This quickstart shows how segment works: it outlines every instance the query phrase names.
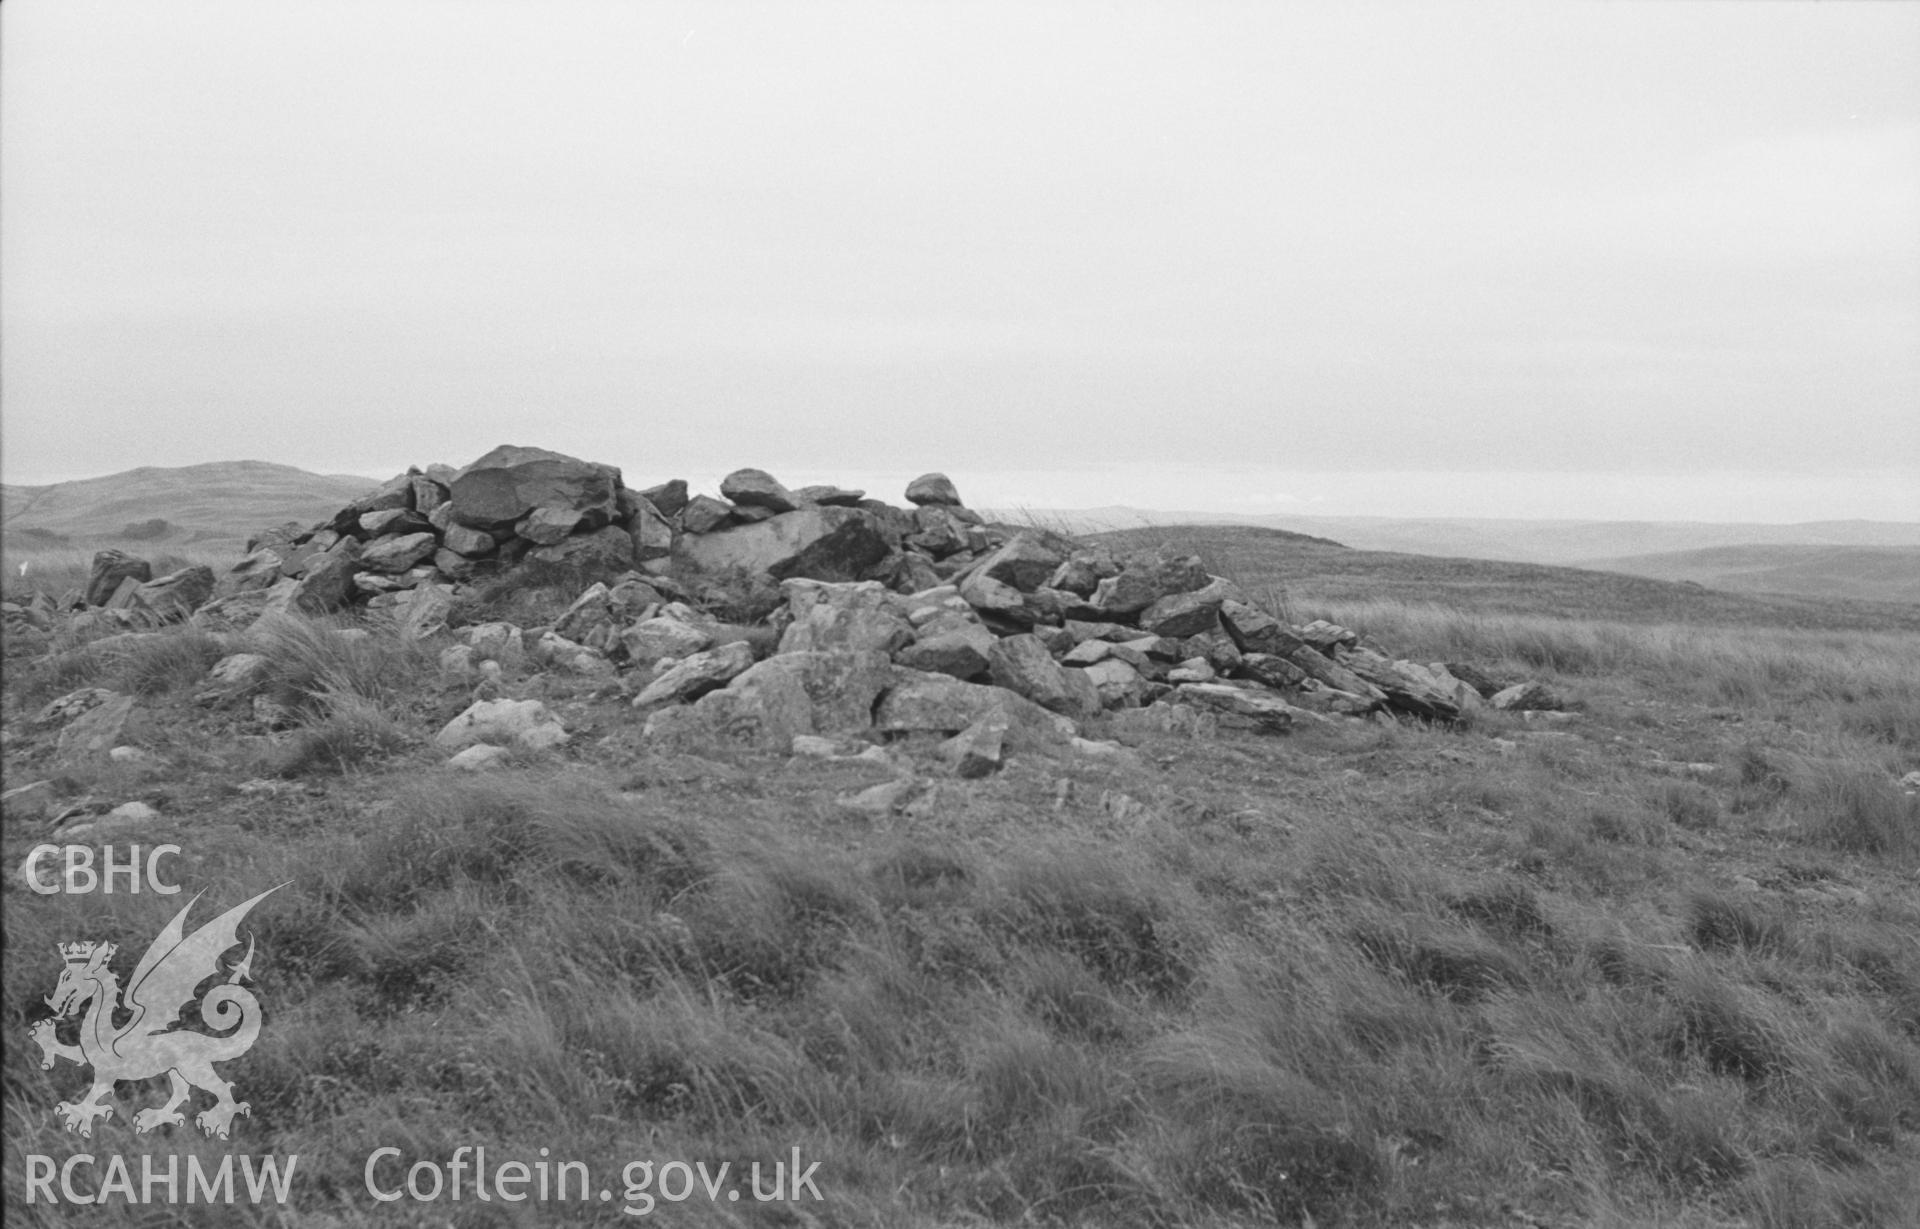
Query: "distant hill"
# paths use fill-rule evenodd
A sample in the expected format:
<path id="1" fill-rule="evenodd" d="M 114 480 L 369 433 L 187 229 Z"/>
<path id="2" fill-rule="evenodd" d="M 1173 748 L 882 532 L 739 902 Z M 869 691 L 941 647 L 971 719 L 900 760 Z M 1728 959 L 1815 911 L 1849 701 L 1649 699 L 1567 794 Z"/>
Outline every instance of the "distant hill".
<path id="1" fill-rule="evenodd" d="M 112 475 L 43 486 L 0 485 L 0 510 L 10 550 L 90 545 L 110 541 L 155 542 L 171 545 L 239 541 L 259 528 L 286 521 L 313 522 L 332 515 L 343 504 L 377 485 L 377 480 L 353 476 L 316 474 L 287 465 L 239 460 L 171 468 L 145 467 Z"/>
<path id="2" fill-rule="evenodd" d="M 1595 567 L 1591 561 L 1722 546 L 1920 547 L 1920 523 L 1853 520 L 1785 524 L 1452 518 L 1320 517 L 1285 514 L 1239 515 L 1154 510 L 1117 506 L 1031 513 L 1043 523 L 1057 522 L 1079 533 L 1156 525 L 1235 524 L 1275 528 L 1338 541 L 1356 549 Z"/>
<path id="3" fill-rule="evenodd" d="M 1691 581 L 1718 589 L 1752 593 L 1795 594 L 1816 597 L 1841 597 L 1894 602 L 1920 603 L 1920 546 L 1816 546 L 1772 543 L 1707 548 L 1582 561 L 1580 566 L 1669 581 Z"/>
<path id="4" fill-rule="evenodd" d="M 1173 545 L 1200 555 L 1210 571 L 1231 577 L 1260 596 L 1299 608 L 1316 602 L 1349 603 L 1376 600 L 1439 605 L 1490 614 L 1538 615 L 1619 622 L 1920 631 L 1920 604 L 1722 592 L 1695 584 L 1603 571 L 1549 565 L 1354 549 L 1302 540 L 1299 536 L 1258 527 L 1229 525 L 1131 527 L 1092 535 L 1131 549 Z"/>

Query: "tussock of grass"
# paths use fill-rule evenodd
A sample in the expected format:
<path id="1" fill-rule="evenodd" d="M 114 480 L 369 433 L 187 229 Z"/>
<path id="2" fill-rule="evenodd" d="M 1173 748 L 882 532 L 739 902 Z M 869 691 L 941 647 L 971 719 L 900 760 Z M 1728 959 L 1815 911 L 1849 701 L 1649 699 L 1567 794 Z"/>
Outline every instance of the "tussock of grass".
<path id="1" fill-rule="evenodd" d="M 208 670 L 229 652 L 220 639 L 197 629 L 182 629 L 177 631 L 141 640 L 113 660 L 106 674 L 115 687 L 146 699 L 191 687 L 203 680 Z"/>
<path id="2" fill-rule="evenodd" d="M 1824 935 L 1822 944 L 1836 960 L 1859 975 L 1880 998 L 1889 1021 L 1914 1039 L 1920 1039 L 1920 946 L 1912 942 L 1912 918 L 1893 924 L 1857 924 L 1841 935 Z"/>
<path id="3" fill-rule="evenodd" d="M 1794 1031 L 1781 1006 L 1760 991 L 1736 984 L 1705 966 L 1682 969 L 1672 986 L 1671 1015 L 1665 1030 L 1668 1043 L 1675 1053 L 1700 1058 L 1714 1072 L 1760 1082 L 1785 1075 L 1794 1060 L 1789 1038 Z"/>
<path id="4" fill-rule="evenodd" d="M 1741 950 L 1777 954 L 1786 950 L 1789 942 L 1789 921 L 1779 908 L 1749 897 L 1736 897 L 1708 890 L 1697 890 L 1688 899 L 1686 909 L 1689 936 L 1698 947 L 1712 951 Z"/>
<path id="5" fill-rule="evenodd" d="M 288 615 L 271 615 L 258 620 L 246 635 L 247 648 L 268 658 L 266 694 L 281 705 L 302 715 L 325 713 L 341 696 L 374 703 L 397 715 L 407 712 L 437 672 L 437 660 L 424 644 L 383 635 L 353 637 L 341 634 L 346 625 Z"/>
<path id="6" fill-rule="evenodd" d="M 1737 1203 L 1759 1229 L 1824 1229 L 1828 1226 L 1871 1229 L 1910 1222 L 1912 1209 L 1920 1204 L 1920 1170 L 1875 1161 L 1839 1172 L 1795 1157 L 1772 1163 L 1740 1188 Z"/>
<path id="7" fill-rule="evenodd" d="M 83 687 L 100 685 L 110 663 L 104 654 L 88 645 L 80 645 L 25 661 L 8 660 L 7 671 L 9 678 L 8 695 L 21 709 L 31 711 L 64 694 Z"/>
<path id="8" fill-rule="evenodd" d="M 871 907 L 852 873 L 844 868 L 817 867 L 798 862 L 768 864 L 721 875 L 686 897 L 680 909 L 694 936 L 695 957 L 691 969 L 745 998 L 792 996 L 838 954 L 849 931 Z"/>
<path id="9" fill-rule="evenodd" d="M 907 905 L 922 906 L 953 901 L 968 894 L 976 873 L 964 855 L 951 848 L 919 842 L 908 842 L 889 850 L 874 862 L 871 872 L 882 902 L 891 907 Z"/>
<path id="10" fill-rule="evenodd" d="M 1340 1099 L 1300 1074 L 1278 1065 L 1245 1037 L 1190 1033 L 1173 1035 L 1153 1045 L 1141 1061 L 1141 1077 L 1148 1095 L 1165 1109 L 1167 1128 L 1165 1172 L 1181 1194 L 1194 1203 L 1217 1211 L 1249 1213 L 1271 1219 L 1293 1221 L 1361 1200 L 1381 1187 L 1387 1167 L 1364 1126 Z"/>
<path id="11" fill-rule="evenodd" d="M 1007 934 L 1072 952 L 1106 984 L 1163 995 L 1176 993 L 1192 979 L 1194 953 L 1184 939 L 1164 893 L 1138 881 L 1130 869 L 1103 854 L 1089 851 L 1065 858 L 1016 864 L 1004 883 L 1005 899 L 994 920 Z"/>
<path id="12" fill-rule="evenodd" d="M 532 782 L 450 783 L 413 789 L 400 796 L 382 827 L 334 872 L 334 890 L 345 903 L 365 907 L 406 907 L 437 891 L 464 881 L 503 886 L 538 848 L 542 821 L 571 800 L 563 790 L 557 798 Z"/>
<path id="13" fill-rule="evenodd" d="M 1860 700 L 1852 704 L 1842 715 L 1842 722 L 1848 730 L 1864 734 L 1908 753 L 1920 752 L 1920 706 L 1910 692 L 1896 692 Z"/>
<path id="14" fill-rule="evenodd" d="M 1456 913 L 1497 933 L 1517 937 L 1547 937 L 1555 932 L 1543 909 L 1538 893 L 1523 882 L 1508 877 L 1492 883 L 1453 895 L 1447 902 Z"/>
<path id="15" fill-rule="evenodd" d="M 410 741 L 399 725 L 377 706 L 358 696 L 334 694 L 325 697 L 325 713 L 317 721 L 294 732 L 287 743 L 268 754 L 265 770 L 272 776 L 295 777 L 322 772 L 343 772 L 402 750 Z"/>
<path id="16" fill-rule="evenodd" d="M 1717 796 L 1707 788 L 1692 782 L 1667 780 L 1652 787 L 1653 804 L 1674 826 L 1695 831 L 1718 829 L 1722 821 L 1722 806 Z"/>
<path id="17" fill-rule="evenodd" d="M 1888 856 L 1909 863 L 1920 858 L 1920 799 L 1903 794 L 1886 775 L 1854 764 L 1827 764 L 1810 767 L 1795 783 L 1801 830 L 1811 841 L 1852 853 Z"/>
<path id="18" fill-rule="evenodd" d="M 407 913 L 368 912 L 361 923 L 344 928 L 342 935 L 352 975 L 368 987 L 368 1009 L 378 1012 L 413 1011 L 441 1000 L 452 990 L 465 967 L 498 944 L 498 933 L 490 921 L 493 904 L 486 895 L 467 889 L 443 894 L 425 907 Z"/>
<path id="19" fill-rule="evenodd" d="M 1619 1151 L 1637 1167 L 1670 1184 L 1717 1183 L 1745 1172 L 1752 1162 L 1752 1147 L 1742 1130 L 1743 1086 L 1702 1076 L 1677 1088 L 1659 1078 L 1658 1062 L 1648 1055 L 1637 1024 L 1647 1007 L 1641 995 L 1599 994 L 1578 1003 L 1535 996 L 1496 1003 L 1488 1012 L 1490 1031 L 1489 1058 L 1528 1112 L 1552 1119 L 1556 1100 L 1571 1105 L 1599 1148 Z"/>
<path id="20" fill-rule="evenodd" d="M 784 1122 L 803 1116 L 807 1101 L 804 1057 L 794 1046 L 756 1024 L 743 1012 L 681 988 L 642 997 L 590 983 L 575 982 L 556 997 L 554 1041 L 566 1050 L 592 1055 L 600 1077 L 618 1094 L 619 1110 L 713 1126 L 743 1120 Z"/>
<path id="21" fill-rule="evenodd" d="M 1484 936 L 1425 915 L 1365 918 L 1349 934 L 1356 947 L 1379 967 L 1404 977 L 1409 983 L 1429 992 L 1469 1002 L 1505 988 L 1524 986 L 1528 979 L 1524 961 Z"/>
<path id="22" fill-rule="evenodd" d="M 1035 953 L 1012 979 L 1028 1011 L 1057 1034 L 1095 1044 L 1126 1040 L 1135 1030 L 1136 1014 L 1079 958 L 1064 952 Z"/>

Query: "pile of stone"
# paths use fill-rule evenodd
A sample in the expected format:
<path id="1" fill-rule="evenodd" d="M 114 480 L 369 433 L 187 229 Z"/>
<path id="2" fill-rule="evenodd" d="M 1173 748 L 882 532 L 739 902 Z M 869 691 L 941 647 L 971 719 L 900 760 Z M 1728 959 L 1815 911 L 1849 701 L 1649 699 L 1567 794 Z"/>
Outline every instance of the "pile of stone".
<path id="1" fill-rule="evenodd" d="M 85 589 L 60 603 L 39 593 L 15 611 L 29 624 L 47 630 L 62 607 L 85 607 L 108 613 L 116 623 L 129 627 L 167 623 L 185 619 L 205 605 L 216 589 L 216 577 L 212 569 L 203 565 L 190 566 L 155 578 L 151 562 L 113 548 L 95 554 Z"/>
<path id="2" fill-rule="evenodd" d="M 590 590 L 540 642 L 539 654 L 583 672 L 612 675 L 624 665 L 650 736 L 786 747 L 797 737 L 973 730 L 975 743 L 990 729 L 1074 737 L 1076 721 L 1118 711 L 1123 728 L 1191 728 L 1198 712 L 1207 723 L 1274 733 L 1300 722 L 1386 713 L 1451 722 L 1476 707 L 1552 704 L 1552 698 L 1532 684 L 1504 690 L 1469 667 L 1399 661 L 1360 643 L 1356 633 L 1322 621 L 1294 628 L 1255 608 L 1231 581 L 1207 573 L 1197 558 L 1161 552 L 1120 558 L 1104 547 L 1078 548 L 1039 531 L 1019 531 L 939 585 L 904 595 L 876 581 L 785 580 L 778 649 L 762 661 L 742 642 L 715 644 L 715 630 L 682 603 L 649 604 L 627 623 L 640 583 Z"/>
<path id="3" fill-rule="evenodd" d="M 536 560 L 604 574 L 549 628 L 494 623 L 463 629 L 441 660 L 450 672 L 500 678 L 502 665 L 524 657 L 538 667 L 597 678 L 630 694 L 652 737 L 787 748 L 797 739 L 936 733 L 952 736 L 955 763 L 993 764 L 1006 740 L 1077 738 L 1080 721 L 1110 713 L 1120 729 L 1240 728 L 1279 733 L 1302 721 L 1407 716 L 1447 723 L 1479 707 L 1545 709 L 1559 706 L 1537 683 L 1505 688 L 1466 665 L 1397 660 L 1323 620 L 1294 627 L 1257 608 L 1232 581 L 1208 573 L 1198 558 L 1162 550 L 1125 556 L 1039 529 L 992 524 L 967 508 L 946 476 L 928 473 L 906 487 L 906 509 L 835 487 L 787 488 L 762 470 L 738 469 L 721 482 L 719 498 L 690 494 L 684 480 L 630 491 L 616 468 L 537 449 L 503 445 L 458 471 L 438 466 L 397 476 L 313 527 L 285 526 L 252 539 L 247 557 L 218 579 L 202 567 L 155 580 L 142 562 L 108 551 L 97 558 L 87 601 L 156 618 L 223 618 L 234 624 L 270 608 L 320 615 L 359 606 L 385 610 L 407 637 L 444 629 L 457 585 Z M 709 615 L 711 588 L 745 577 L 780 591 L 774 652 Z"/>
<path id="4" fill-rule="evenodd" d="M 620 469 L 537 448 L 502 445 L 460 470 L 438 465 L 397 476 L 313 527 L 289 523 L 250 538 L 246 557 L 217 579 L 204 567 L 151 581 L 149 565 L 114 551 L 99 554 L 84 601 L 90 607 L 148 611 L 163 619 L 183 617 L 213 599 L 212 614 L 234 619 L 272 609 L 319 615 L 357 607 L 406 606 L 408 591 L 454 585 L 533 561 L 572 565 L 611 576 L 633 569 L 644 575 L 684 577 L 698 589 L 703 581 L 740 574 L 832 580 L 878 579 L 903 592 L 934 586 L 1003 540 L 966 507 L 946 476 L 928 473 L 907 487 L 908 509 L 866 498 L 863 491 L 821 485 L 790 490 L 761 469 L 738 469 L 721 482 L 720 497 L 692 495 L 681 479 L 638 491 L 624 486 Z"/>
<path id="5" fill-rule="evenodd" d="M 1486 703 L 1498 708 L 1549 705 L 1555 701 L 1534 683 L 1503 689 L 1468 666 L 1398 660 L 1360 643 L 1357 634 L 1324 621 L 1293 627 L 1255 608 L 1231 581 L 1207 573 L 1198 558 L 1161 551 L 1120 558 L 1105 546 L 1082 547 L 1042 531 L 994 529 L 1001 543 L 958 567 L 939 561 L 951 573 L 938 584 L 907 593 L 876 580 L 784 579 L 774 651 L 757 654 L 749 641 L 684 601 L 677 581 L 639 575 L 590 587 L 552 627 L 527 629 L 496 623 L 473 628 L 441 658 L 447 670 L 499 676 L 501 665 L 523 662 L 618 683 L 645 718 L 646 738 L 694 746 L 736 745 L 788 751 L 822 739 L 882 740 L 915 733 L 945 736 L 939 752 L 964 776 L 993 770 L 1009 745 L 1079 740 L 1085 720 L 1106 714 L 1118 731 L 1194 731 L 1226 727 L 1281 734 L 1300 721 L 1408 716 L 1449 722 Z M 476 706 L 467 724 L 491 710 Z"/>

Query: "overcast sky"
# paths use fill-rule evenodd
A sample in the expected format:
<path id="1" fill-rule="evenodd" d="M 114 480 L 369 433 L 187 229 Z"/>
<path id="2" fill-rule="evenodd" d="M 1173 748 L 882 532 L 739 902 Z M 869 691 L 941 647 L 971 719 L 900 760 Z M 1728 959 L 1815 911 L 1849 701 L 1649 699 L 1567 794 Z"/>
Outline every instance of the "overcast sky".
<path id="1" fill-rule="evenodd" d="M 1920 515 L 1920 4 L 769 4 L 8 0 L 0 12 L 0 435 L 7 481 L 43 482 L 153 465 L 249 458 L 377 477 L 433 460 L 461 464 L 502 441 L 539 445 L 621 465 L 635 484 L 757 465 L 787 480 L 876 484 L 944 468 L 972 502 L 1298 512 L 1783 520 Z"/>

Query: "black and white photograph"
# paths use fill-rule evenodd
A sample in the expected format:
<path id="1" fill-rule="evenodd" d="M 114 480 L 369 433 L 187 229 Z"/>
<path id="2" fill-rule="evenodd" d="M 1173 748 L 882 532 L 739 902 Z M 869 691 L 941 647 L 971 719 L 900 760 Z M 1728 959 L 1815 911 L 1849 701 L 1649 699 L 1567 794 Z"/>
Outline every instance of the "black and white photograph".
<path id="1" fill-rule="evenodd" d="M 0 9 L 0 1058 L 7 1224 L 152 1229 L 520 1229 L 660 1223 L 721 1229 L 1920 1229 L 1920 3 L 1894 0 L 8 0 Z"/>

